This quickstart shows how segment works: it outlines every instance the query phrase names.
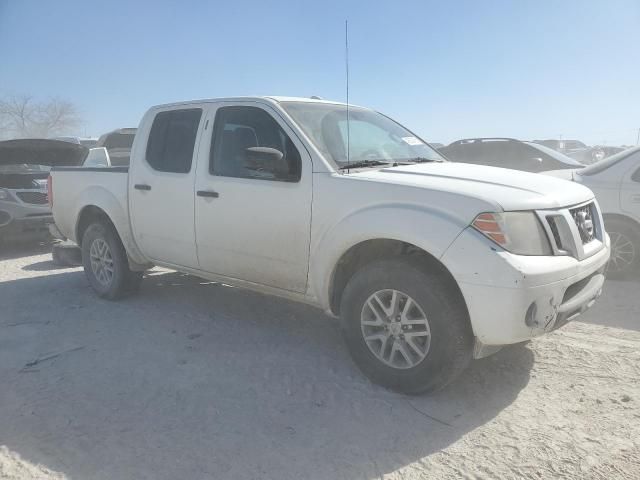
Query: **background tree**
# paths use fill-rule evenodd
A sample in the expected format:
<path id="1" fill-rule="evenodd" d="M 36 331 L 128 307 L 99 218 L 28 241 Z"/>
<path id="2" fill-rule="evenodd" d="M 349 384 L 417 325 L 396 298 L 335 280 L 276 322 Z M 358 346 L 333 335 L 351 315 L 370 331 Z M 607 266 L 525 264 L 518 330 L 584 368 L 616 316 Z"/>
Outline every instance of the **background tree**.
<path id="1" fill-rule="evenodd" d="M 76 133 L 82 122 L 77 107 L 71 102 L 63 99 L 55 98 L 47 100 L 39 101 L 30 96 L 23 95 L 19 96 L 11 96 L 0 99 L 0 138 L 45 138 Z"/>

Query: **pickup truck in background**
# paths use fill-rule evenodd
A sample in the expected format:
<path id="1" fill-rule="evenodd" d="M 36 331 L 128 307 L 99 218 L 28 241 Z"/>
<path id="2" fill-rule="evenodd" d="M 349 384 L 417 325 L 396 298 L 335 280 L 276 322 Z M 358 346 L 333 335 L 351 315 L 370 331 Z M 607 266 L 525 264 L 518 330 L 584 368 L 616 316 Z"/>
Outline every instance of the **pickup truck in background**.
<path id="1" fill-rule="evenodd" d="M 369 109 L 328 101 L 283 97 L 248 97 L 194 101 L 153 107 L 144 115 L 136 134 L 129 167 L 91 168 L 52 168 L 49 189 L 58 235 L 80 245 L 87 279 L 99 296 L 115 300 L 138 290 L 144 270 L 158 265 L 213 280 L 312 304 L 341 319 L 346 343 L 355 362 L 371 380 L 392 389 L 409 393 L 430 391 L 446 385 L 473 360 L 497 351 L 501 346 L 526 341 L 562 326 L 589 308 L 601 293 L 610 246 L 598 204 L 589 188 L 551 177 L 492 167 L 447 162 L 420 138 L 388 117 Z"/>

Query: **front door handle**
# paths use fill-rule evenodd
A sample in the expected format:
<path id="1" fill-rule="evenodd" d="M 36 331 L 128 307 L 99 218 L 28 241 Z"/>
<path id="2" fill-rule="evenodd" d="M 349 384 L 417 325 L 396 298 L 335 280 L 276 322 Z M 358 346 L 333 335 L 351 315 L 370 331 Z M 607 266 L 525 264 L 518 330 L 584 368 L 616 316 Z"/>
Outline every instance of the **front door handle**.
<path id="1" fill-rule="evenodd" d="M 138 190 L 149 191 L 151 190 L 151 186 L 146 184 L 136 184 L 135 183 L 134 188 Z"/>
<path id="2" fill-rule="evenodd" d="M 219 193 L 214 191 L 202 190 L 198 191 L 197 192 L 197 196 L 204 197 L 213 198 L 217 198 L 219 197 Z"/>

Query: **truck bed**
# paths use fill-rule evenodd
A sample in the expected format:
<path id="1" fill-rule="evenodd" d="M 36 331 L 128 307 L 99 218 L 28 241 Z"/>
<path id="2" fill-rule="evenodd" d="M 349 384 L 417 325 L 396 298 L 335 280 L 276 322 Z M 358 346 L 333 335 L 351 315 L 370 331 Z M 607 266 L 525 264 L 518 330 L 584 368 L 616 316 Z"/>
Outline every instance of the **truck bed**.
<path id="1" fill-rule="evenodd" d="M 76 227 L 83 209 L 89 206 L 97 204 L 109 207 L 109 215 L 121 236 L 130 237 L 130 230 L 128 216 L 128 165 L 117 167 L 56 167 L 51 170 L 51 174 L 53 205 L 52 209 L 58 229 L 66 237 L 74 242 L 79 243 L 81 239 L 76 238 Z"/>

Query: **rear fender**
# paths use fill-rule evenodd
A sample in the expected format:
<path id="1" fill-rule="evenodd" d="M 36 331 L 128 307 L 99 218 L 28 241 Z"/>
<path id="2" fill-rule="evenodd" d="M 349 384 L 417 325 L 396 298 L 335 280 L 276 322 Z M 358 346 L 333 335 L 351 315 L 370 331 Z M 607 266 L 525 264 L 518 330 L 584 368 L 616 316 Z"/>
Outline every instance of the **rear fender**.
<path id="1" fill-rule="evenodd" d="M 132 234 L 129 222 L 128 211 L 123 206 L 120 200 L 112 193 L 108 190 L 100 186 L 91 186 L 82 191 L 73 204 L 82 206 L 75 214 L 73 218 L 76 218 L 76 224 L 73 232 L 74 238 L 71 239 L 79 244 L 81 239 L 77 238 L 79 222 L 84 209 L 90 206 L 96 207 L 100 209 L 106 214 L 113 224 L 122 241 L 130 260 L 137 264 L 147 264 L 149 262 L 139 249 L 136 244 Z"/>

